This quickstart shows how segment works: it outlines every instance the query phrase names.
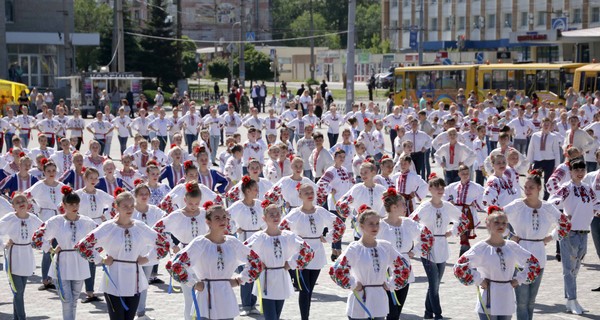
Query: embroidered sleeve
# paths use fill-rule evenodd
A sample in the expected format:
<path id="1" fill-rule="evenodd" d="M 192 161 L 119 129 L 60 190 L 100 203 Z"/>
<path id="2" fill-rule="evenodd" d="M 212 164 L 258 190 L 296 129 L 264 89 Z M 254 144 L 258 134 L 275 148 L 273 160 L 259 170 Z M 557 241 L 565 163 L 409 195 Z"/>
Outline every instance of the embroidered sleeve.
<path id="1" fill-rule="evenodd" d="M 557 232 L 558 240 L 561 240 L 566 237 L 571 229 L 572 226 L 571 221 L 571 217 L 563 213 L 560 217 L 558 221 Z"/>
<path id="2" fill-rule="evenodd" d="M 471 267 L 469 258 L 465 254 L 458 259 L 453 268 L 453 273 L 460 283 L 466 286 L 472 285 L 479 281 L 480 276 L 477 270 Z"/>
<path id="3" fill-rule="evenodd" d="M 546 187 L 549 193 L 552 194 L 556 193 L 559 190 L 561 181 L 565 178 L 565 173 L 562 168 L 557 168 L 552 174 L 546 183 Z"/>
<path id="4" fill-rule="evenodd" d="M 330 171 L 326 171 L 321 178 L 318 183 L 317 194 L 317 204 L 321 206 L 323 206 L 327 201 L 328 194 L 331 192 L 331 182 L 333 179 L 333 175 Z"/>
<path id="5" fill-rule="evenodd" d="M 216 196 L 213 201 L 216 205 L 224 205 L 222 197 L 220 195 L 216 195 Z"/>
<path id="6" fill-rule="evenodd" d="M 173 202 L 171 196 L 168 195 L 160 202 L 159 207 L 168 214 L 172 213 L 174 210 L 173 206 Z"/>
<path id="7" fill-rule="evenodd" d="M 190 277 L 188 273 L 187 269 L 189 269 L 191 265 L 189 257 L 187 252 L 183 252 L 176 255 L 174 259 L 168 261 L 165 267 L 166 269 L 177 282 L 184 283 L 188 283 Z"/>
<path id="8" fill-rule="evenodd" d="M 539 275 L 541 271 L 541 268 L 538 259 L 533 255 L 529 255 L 531 256 L 527 259 L 525 269 L 521 272 L 526 274 L 526 278 L 524 282 L 522 281 L 521 280 L 520 274 L 517 275 L 517 280 L 521 283 L 530 284 L 534 282 L 535 280 Z"/>
<path id="9" fill-rule="evenodd" d="M 337 216 L 333 222 L 333 228 L 334 230 L 332 236 L 332 242 L 335 243 L 341 241 L 346 228 L 346 226 L 343 220 L 342 220 L 338 217 Z"/>
<path id="10" fill-rule="evenodd" d="M 240 198 L 240 190 L 239 186 L 236 186 L 231 189 L 225 194 L 227 201 L 231 204 L 239 200 Z"/>
<path id="11" fill-rule="evenodd" d="M 352 210 L 350 206 L 353 202 L 354 200 L 352 196 L 353 195 L 347 194 L 339 200 L 336 204 L 336 209 L 339 215 L 340 215 L 344 218 L 346 218 L 350 215 L 351 211 Z"/>
<path id="12" fill-rule="evenodd" d="M 305 242 L 303 242 L 299 247 L 299 251 L 297 257 L 296 255 L 295 264 L 295 268 L 292 269 L 298 269 L 302 270 L 303 269 L 313 260 L 314 256 L 314 250 Z"/>
<path id="13" fill-rule="evenodd" d="M 467 215 L 466 213 L 462 213 L 459 219 L 457 226 L 456 231 L 458 235 L 462 235 L 464 233 L 469 231 L 469 228 L 470 220 Z"/>
<path id="14" fill-rule="evenodd" d="M 428 256 L 431 251 L 433 247 L 434 241 L 434 236 L 430 230 L 427 227 L 423 226 L 421 230 L 420 240 L 421 244 L 421 252 L 424 257 Z"/>
<path id="15" fill-rule="evenodd" d="M 263 270 L 263 264 L 258 255 L 251 249 L 247 257 L 247 261 L 244 270 L 242 274 L 242 281 L 246 283 L 251 283 L 257 279 Z"/>
<path id="16" fill-rule="evenodd" d="M 486 186 L 484 190 L 483 199 L 483 204 L 484 206 L 497 205 L 498 195 L 499 195 L 498 188 L 497 184 L 493 181 L 489 181 Z"/>
<path id="17" fill-rule="evenodd" d="M 164 258 L 169 252 L 170 247 L 170 243 L 165 236 L 161 233 L 157 233 L 156 242 L 155 240 L 157 258 L 160 259 Z"/>
<path id="18" fill-rule="evenodd" d="M 94 252 L 97 241 L 96 237 L 93 233 L 88 234 L 84 239 L 79 241 L 74 247 L 76 251 L 78 251 L 81 256 L 88 261 L 94 263 L 94 256 L 95 256 Z"/>
<path id="19" fill-rule="evenodd" d="M 35 231 L 32 237 L 32 241 L 31 244 L 34 249 L 36 249 L 41 250 L 44 244 L 44 235 L 46 231 L 46 223 L 43 223 L 39 228 L 37 231 Z"/>
<path id="20" fill-rule="evenodd" d="M 274 204 L 281 205 L 282 198 L 281 187 L 279 186 L 274 186 L 272 189 L 265 194 L 265 199 L 269 200 L 270 202 Z"/>
<path id="21" fill-rule="evenodd" d="M 408 284 L 411 271 L 411 267 L 409 263 L 401 256 L 397 256 L 393 262 L 392 268 L 392 272 L 390 276 L 392 283 L 396 289 L 394 290 L 399 290 L 403 288 Z"/>
<path id="22" fill-rule="evenodd" d="M 553 204 L 559 208 L 562 208 L 564 200 L 568 198 L 570 194 L 570 189 L 566 186 L 557 190 L 555 194 L 551 195 L 547 202 L 549 202 Z"/>
<path id="23" fill-rule="evenodd" d="M 285 219 L 281 221 L 279 227 L 280 230 L 291 230 L 289 224 L 288 220 Z"/>
<path id="24" fill-rule="evenodd" d="M 330 267 L 329 274 L 332 280 L 339 286 L 344 289 L 350 289 L 354 286 L 353 283 L 354 282 L 350 274 L 351 267 L 346 257 L 344 255 L 342 258 L 337 260 L 334 265 Z"/>

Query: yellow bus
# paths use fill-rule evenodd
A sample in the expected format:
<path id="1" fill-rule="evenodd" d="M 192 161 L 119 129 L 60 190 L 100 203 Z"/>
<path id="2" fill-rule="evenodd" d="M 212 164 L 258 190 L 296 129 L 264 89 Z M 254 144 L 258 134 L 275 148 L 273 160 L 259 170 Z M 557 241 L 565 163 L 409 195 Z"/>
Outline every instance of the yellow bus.
<path id="1" fill-rule="evenodd" d="M 439 101 L 449 104 L 455 101 L 458 89 L 463 88 L 468 98 L 469 91 L 476 90 L 477 78 L 477 70 L 480 65 L 433 65 L 429 66 L 401 67 L 395 69 L 394 74 L 395 79 L 394 92 L 395 105 L 400 105 L 404 99 L 408 99 L 414 104 L 418 102 L 422 95 L 425 95 L 427 100 L 432 100 L 435 107 Z"/>
<path id="2" fill-rule="evenodd" d="M 596 63 L 591 63 L 593 64 L 588 64 L 579 68 L 575 72 L 574 83 L 573 87 L 577 94 L 579 91 L 591 92 L 592 94 L 596 91 L 600 90 L 600 64 Z"/>
<path id="3" fill-rule="evenodd" d="M 503 96 L 511 84 L 515 90 L 523 93 L 530 97 L 534 91 L 540 100 L 547 100 L 551 102 L 564 102 L 564 95 L 567 89 L 574 85 L 575 71 L 586 64 L 582 63 L 525 63 L 517 64 L 507 63 L 505 64 L 488 64 L 480 65 L 478 71 L 478 90 L 480 94 L 495 93 L 495 89 L 501 89 Z"/>

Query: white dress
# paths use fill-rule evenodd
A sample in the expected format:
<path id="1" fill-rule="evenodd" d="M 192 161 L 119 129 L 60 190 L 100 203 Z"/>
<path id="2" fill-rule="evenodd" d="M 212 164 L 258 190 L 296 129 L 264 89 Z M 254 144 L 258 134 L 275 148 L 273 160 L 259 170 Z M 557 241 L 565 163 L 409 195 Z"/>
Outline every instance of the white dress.
<path id="1" fill-rule="evenodd" d="M 411 263 L 408 253 L 413 250 L 414 244 L 418 242 L 421 234 L 421 226 L 409 218 L 403 217 L 401 225 L 396 227 L 389 224 L 381 219 L 379 232 L 376 239 L 381 239 L 390 242 L 407 262 L 409 267 Z M 411 270 L 409 279 L 408 280 L 410 284 L 415 281 L 414 273 Z"/>
<path id="2" fill-rule="evenodd" d="M 559 240 L 565 237 L 570 229 L 571 224 L 567 216 L 563 214 L 552 204 L 543 200 L 540 209 L 533 209 L 526 205 L 522 199 L 518 199 L 503 208 L 510 224 L 514 230 L 515 235 L 521 238 L 518 244 L 538 258 L 541 268 L 544 268 L 547 260 L 545 246 L 543 239 L 550 234 L 554 240 Z M 552 226 L 556 226 L 553 230 Z"/>
<path id="3" fill-rule="evenodd" d="M 327 169 L 318 182 L 317 201 L 319 205 L 324 205 L 326 202 L 329 209 L 334 210 L 336 201 L 336 198 L 341 197 L 349 191 L 355 183 L 352 173 L 343 167 L 337 168 L 332 166 Z M 335 189 L 335 194 L 331 193 Z"/>
<path id="4" fill-rule="evenodd" d="M 37 230 L 33 236 L 32 241 L 36 248 L 48 253 L 51 248 L 52 239 L 56 240 L 61 249 L 58 258 L 55 254 L 49 273 L 49 277 L 57 279 L 57 260 L 60 264 L 60 275 L 62 280 L 84 280 L 90 277 L 90 270 L 88 262 L 74 250 L 76 243 L 97 227 L 97 223 L 85 216 L 79 215 L 76 221 L 67 220 L 64 215 L 52 217 Z M 93 251 L 94 257 L 95 261 L 99 256 L 97 251 Z"/>
<path id="5" fill-rule="evenodd" d="M 317 207 L 314 213 L 308 214 L 301 211 L 301 208 L 292 209 L 282 220 L 280 224 L 280 229 L 285 230 L 289 230 L 306 241 L 315 252 L 315 256 L 312 262 L 305 268 L 312 270 L 320 270 L 327 262 L 323 243 L 321 241 L 321 237 L 326 226 L 329 231 L 325 237 L 326 241 L 331 242 L 341 241 L 345 228 L 342 220 L 322 207 Z"/>
<path id="6" fill-rule="evenodd" d="M 107 220 L 112 219 L 110 212 L 113 207 L 114 200 L 113 196 L 109 195 L 105 192 L 101 190 L 96 189 L 94 194 L 90 194 L 85 191 L 85 189 L 81 189 L 74 192 L 81 198 L 81 203 L 79 211 L 80 214 L 88 217 L 98 224 L 102 224 L 102 216 Z"/>
<path id="7" fill-rule="evenodd" d="M 243 198 L 243 194 L 241 190 L 242 182 L 243 181 L 239 181 L 225 194 L 229 204 L 231 204 Z M 264 178 L 260 178 L 258 182 L 259 191 L 258 194 L 258 199 L 263 201 L 266 193 L 271 189 L 273 185 L 268 179 Z"/>
<path id="8" fill-rule="evenodd" d="M 164 217 L 166 213 L 158 207 L 153 205 L 148 205 L 148 211 L 143 213 L 134 208 L 134 210 L 132 218 L 143 222 L 150 227 L 153 227 L 160 219 Z"/>
<path id="9" fill-rule="evenodd" d="M 172 212 L 158 221 L 153 228 L 158 232 L 164 235 L 168 233 L 174 236 L 181 242 L 182 246 L 186 246 L 196 237 L 206 234 L 209 231 L 205 221 L 205 210 L 200 210 L 200 215 L 193 217 L 189 217 L 185 215 L 182 208 Z"/>
<path id="10" fill-rule="evenodd" d="M 35 262 L 31 243 L 32 237 L 35 232 L 44 222 L 36 216 L 30 213 L 27 219 L 19 219 L 14 212 L 8 214 L 0 219 L 0 235 L 5 236 L 14 242 L 13 246 L 8 250 L 7 258 L 11 267 L 12 274 L 27 277 L 32 275 L 35 269 Z M 3 267 L 8 269 L 8 266 Z"/>
<path id="11" fill-rule="evenodd" d="M 485 278 L 490 280 L 488 289 L 482 290 L 482 300 L 489 314 L 493 316 L 505 315 L 509 316 L 516 312 L 516 299 L 515 292 L 509 281 L 516 279 L 520 284 L 533 282 L 540 272 L 540 267 L 536 257 L 513 241 L 506 241 L 502 247 L 493 247 L 483 241 L 475 245 L 459 258 L 453 269 L 455 275 L 462 284 L 469 285 L 474 284 L 479 286 Z M 484 314 L 484 310 L 479 298 L 476 303 L 475 312 Z M 515 266 L 523 267 L 524 269 L 516 272 L 515 277 Z"/>
<path id="12" fill-rule="evenodd" d="M 283 230 L 280 236 L 270 236 L 263 231 L 257 232 L 244 243 L 257 253 L 265 265 L 265 269 L 261 274 L 259 278 L 263 292 L 262 299 L 279 300 L 284 300 L 293 295 L 294 291 L 289 273 L 284 268 L 285 262 L 287 262 L 291 269 L 301 269 L 310 263 L 314 256 L 314 252 L 302 238 L 287 230 Z M 258 297 L 257 286 L 253 286 L 253 294 Z"/>
<path id="13" fill-rule="evenodd" d="M 409 217 L 418 222 L 432 233 L 434 238 L 431 251 L 427 253 L 421 250 L 421 257 L 429 260 L 435 263 L 443 263 L 447 261 L 449 257 L 449 248 L 448 241 L 445 235 L 450 230 L 453 236 L 458 236 L 461 232 L 465 230 L 468 223 L 467 219 L 463 219 L 461 211 L 449 202 L 442 200 L 442 208 L 435 208 L 429 200 L 419 205 Z M 452 228 L 448 229 L 450 222 L 454 223 Z"/>
<path id="14" fill-rule="evenodd" d="M 100 262 L 94 260 L 94 251 L 100 247 L 104 249 L 102 253 L 112 257 L 114 261 L 112 265 L 107 267 L 113 281 L 110 281 L 105 273 L 100 284 L 100 291 L 114 296 L 129 297 L 148 289 L 148 281 L 141 266 L 136 262 L 139 256 L 147 257 L 149 261 L 144 266 L 151 266 L 155 264 L 169 252 L 169 245 L 165 237 L 153 230 L 142 222 L 137 220 L 132 220 L 133 226 L 126 228 L 118 225 L 115 220 L 109 220 L 100 225 L 81 240 L 75 246 L 81 255 L 91 262 Z"/>
<path id="15" fill-rule="evenodd" d="M 331 268 L 330 274 L 333 281 L 342 288 L 354 290 L 359 282 L 364 286 L 363 291 L 356 293 L 370 312 L 372 317 L 385 317 L 389 311 L 387 294 L 383 286 L 385 284 L 391 290 L 398 290 L 406 286 L 410 271 L 406 261 L 396 249 L 387 241 L 378 239 L 376 247 L 366 247 L 359 241 L 351 242 L 346 250 Z M 346 314 L 353 319 L 364 319 L 369 317 L 362 307 L 353 293 L 348 293 Z"/>
<path id="16" fill-rule="evenodd" d="M 226 236 L 224 243 L 216 244 L 203 236 L 196 238 L 182 251 L 176 255 L 174 259 L 167 264 L 167 268 L 175 280 L 182 283 L 192 285 L 199 281 L 203 281 L 205 285 L 203 292 L 194 291 L 198 302 L 201 316 L 210 319 L 223 319 L 234 318 L 239 315 L 238 303 L 229 281 L 240 264 L 246 264 L 242 273 L 242 283 L 254 282 L 262 270 L 262 263 L 257 254 L 233 236 Z"/>
<path id="17" fill-rule="evenodd" d="M 38 182 L 25 191 L 25 193 L 34 203 L 34 209 L 38 216 L 42 221 L 46 221 L 53 216 L 58 214 L 58 207 L 62 201 L 62 196 L 61 189 L 64 184 L 58 182 L 56 186 L 52 187 L 45 184 L 43 180 Z"/>
<path id="18" fill-rule="evenodd" d="M 246 241 L 255 233 L 266 228 L 266 222 L 262 219 L 263 215 L 263 210 L 261 206 L 261 201 L 255 199 L 253 206 L 248 206 L 242 202 L 244 200 L 239 200 L 231 205 L 227 210 L 238 229 L 239 237 L 240 241 Z"/>

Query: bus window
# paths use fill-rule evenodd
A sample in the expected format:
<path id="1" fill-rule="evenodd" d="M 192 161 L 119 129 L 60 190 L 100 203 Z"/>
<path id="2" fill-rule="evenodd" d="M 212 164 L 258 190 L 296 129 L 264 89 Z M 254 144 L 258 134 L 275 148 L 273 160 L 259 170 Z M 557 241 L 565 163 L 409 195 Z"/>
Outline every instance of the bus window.
<path id="1" fill-rule="evenodd" d="M 525 74 L 524 70 L 513 70 L 515 71 L 511 71 L 512 75 L 508 80 L 508 84 L 514 86 L 512 87 L 516 90 L 525 90 L 526 86 L 525 85 Z"/>
<path id="2" fill-rule="evenodd" d="M 431 72 L 418 72 L 417 75 L 417 89 L 433 89 L 434 87 L 432 80 Z"/>
<path id="3" fill-rule="evenodd" d="M 491 74 L 487 72 L 486 72 L 484 73 L 483 74 L 484 78 L 483 79 L 483 89 L 488 89 L 486 90 L 492 89 L 492 83 Z"/>
<path id="4" fill-rule="evenodd" d="M 539 91 L 547 91 L 548 89 L 548 71 L 546 70 L 540 70 L 536 72 L 536 90 Z"/>
<path id="5" fill-rule="evenodd" d="M 406 87 L 405 85 L 406 90 L 415 90 L 418 88 L 416 87 L 417 81 L 417 77 L 415 72 L 407 72 L 406 75 Z"/>
<path id="6" fill-rule="evenodd" d="M 404 75 L 402 74 L 398 75 L 397 74 L 395 81 L 395 91 L 396 93 L 400 92 L 404 90 L 404 83 L 403 78 L 404 80 Z"/>
<path id="7" fill-rule="evenodd" d="M 505 70 L 496 70 L 492 71 L 492 88 L 490 89 L 506 89 L 507 87 L 507 71 Z"/>
<path id="8" fill-rule="evenodd" d="M 559 70 L 550 70 L 549 73 L 549 91 L 556 94 L 560 96 L 562 96 L 562 91 L 560 87 L 560 74 Z"/>
<path id="9" fill-rule="evenodd" d="M 464 88 L 467 86 L 466 81 L 466 70 L 457 70 L 453 72 L 454 74 L 454 79 L 456 84 L 456 88 Z"/>

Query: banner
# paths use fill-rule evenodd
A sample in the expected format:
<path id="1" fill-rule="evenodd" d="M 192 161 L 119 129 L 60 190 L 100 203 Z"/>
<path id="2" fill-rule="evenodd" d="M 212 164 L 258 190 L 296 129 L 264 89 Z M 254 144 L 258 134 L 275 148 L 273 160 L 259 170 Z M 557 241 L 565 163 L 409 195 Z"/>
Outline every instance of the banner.
<path id="1" fill-rule="evenodd" d="M 413 26 L 410 30 L 409 45 L 412 49 L 416 49 L 418 45 L 418 30 L 417 28 Z"/>

